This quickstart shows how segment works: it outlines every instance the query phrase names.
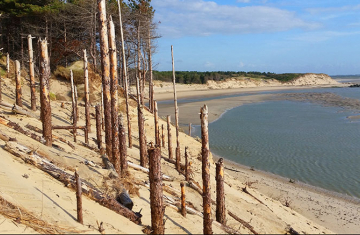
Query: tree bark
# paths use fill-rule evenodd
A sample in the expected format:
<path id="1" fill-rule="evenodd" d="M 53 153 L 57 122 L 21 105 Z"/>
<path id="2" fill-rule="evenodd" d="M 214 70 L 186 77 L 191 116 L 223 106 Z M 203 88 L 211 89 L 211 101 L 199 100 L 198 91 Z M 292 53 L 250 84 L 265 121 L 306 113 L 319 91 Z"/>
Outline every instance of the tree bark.
<path id="1" fill-rule="evenodd" d="M 179 131 L 179 124 L 178 126 L 179 111 L 177 103 L 176 84 L 175 72 L 174 61 L 173 50 L 173 46 L 171 46 L 172 63 L 173 81 L 174 98 L 175 116 L 176 137 L 176 141 L 177 145 L 176 150 L 176 168 L 179 172 L 180 168 L 178 167 L 180 166 L 181 158 L 180 154 L 180 150 Z"/>
<path id="2" fill-rule="evenodd" d="M 49 93 L 48 86 L 49 88 L 50 72 L 50 63 L 48 55 L 47 42 L 46 38 L 45 40 L 40 40 L 40 86 L 41 108 L 42 112 L 43 132 L 43 136 L 45 139 L 47 147 L 48 146 L 52 146 L 52 133 L 51 110 Z"/>
<path id="3" fill-rule="evenodd" d="M 148 151 L 149 156 L 150 160 L 149 163 L 149 170 L 150 192 L 150 197 L 151 217 L 151 221 L 153 234 L 164 234 L 164 222 L 163 220 L 165 209 L 163 205 L 163 192 L 162 188 L 161 165 L 161 150 L 157 147 L 153 148 L 151 147 Z"/>
<path id="4" fill-rule="evenodd" d="M 121 176 L 124 177 L 127 175 L 128 168 L 127 159 L 127 150 L 126 139 L 125 128 L 122 115 L 120 112 L 119 119 L 119 139 L 120 157 L 120 162 Z"/>
<path id="5" fill-rule="evenodd" d="M 181 213 L 185 218 L 186 216 L 186 207 L 185 194 L 185 190 L 184 183 L 182 182 L 180 183 L 181 189 Z"/>
<path id="6" fill-rule="evenodd" d="M 111 106 L 110 83 L 110 61 L 109 54 L 108 35 L 106 13 L 106 9 L 105 0 L 97 0 L 98 6 L 98 10 L 100 30 L 100 42 L 101 56 L 102 78 L 103 92 L 103 96 L 104 106 L 103 104 L 105 127 L 105 134 L 106 152 L 109 159 L 112 159 L 112 134 L 111 127 L 112 129 L 111 120 Z"/>
<path id="7" fill-rule="evenodd" d="M 202 168 L 203 190 L 203 215 L 204 213 L 203 230 L 204 234 L 212 234 L 212 230 L 211 207 L 211 199 L 210 176 L 210 171 L 209 154 L 209 150 L 208 127 L 208 108 L 205 104 L 200 111 L 201 126 L 202 148 Z"/>
<path id="8" fill-rule="evenodd" d="M 81 180 L 79 175 L 76 170 L 75 172 L 76 190 L 77 208 L 77 221 L 82 224 L 83 224 L 83 220 L 82 205 L 82 193 Z"/>
<path id="9" fill-rule="evenodd" d="M 160 135 L 159 130 L 159 125 L 158 114 L 158 110 L 157 101 L 154 101 L 153 105 L 154 107 L 154 115 L 155 131 L 155 146 L 157 146 L 161 147 Z"/>
<path id="10" fill-rule="evenodd" d="M 146 166 L 148 162 L 146 150 L 146 138 L 145 134 L 144 123 L 143 106 L 141 105 L 140 98 L 140 93 L 139 78 L 137 75 L 136 79 L 137 93 L 137 100 L 138 108 L 137 106 L 138 112 L 138 122 L 139 134 L 139 138 L 140 158 L 140 162 L 141 166 L 146 167 Z"/>
<path id="11" fill-rule="evenodd" d="M 88 63 L 86 49 L 83 50 L 84 60 L 84 81 L 85 85 L 84 89 L 85 95 L 85 116 L 86 122 L 87 132 L 91 132 L 90 113 L 90 99 L 89 94 L 90 96 L 89 85 L 88 67 Z M 88 140 L 86 143 L 88 144 Z"/>
<path id="12" fill-rule="evenodd" d="M 162 139 L 161 137 L 162 141 L 161 140 L 162 143 L 162 147 L 165 148 L 165 141 L 164 128 L 164 124 L 162 124 L 162 136 L 161 134 Z"/>
<path id="13" fill-rule="evenodd" d="M 189 168 L 188 163 L 188 154 L 187 150 L 188 148 L 186 145 L 185 150 L 185 180 L 188 181 L 191 179 L 189 177 L 188 166 Z"/>
<path id="14" fill-rule="evenodd" d="M 76 127 L 77 125 L 77 105 L 75 93 L 75 87 L 74 83 L 73 74 L 72 70 L 70 70 L 71 87 L 72 99 L 72 116 L 73 126 Z M 76 142 L 76 133 L 77 133 L 75 129 L 74 128 L 73 137 L 75 144 Z"/>
<path id="15" fill-rule="evenodd" d="M 118 105 L 118 88 L 117 65 L 117 54 L 116 50 L 115 31 L 114 24 L 112 20 L 111 16 L 108 24 L 109 28 L 109 40 L 110 62 L 110 79 L 111 101 L 112 135 L 112 159 L 111 159 L 118 174 L 121 175 L 120 163 L 119 140 L 119 136 Z"/>
<path id="16" fill-rule="evenodd" d="M 151 22 L 151 18 L 150 20 L 149 27 L 148 44 L 148 54 L 149 78 L 149 109 L 150 109 L 152 113 L 154 113 L 154 109 L 153 105 L 154 99 L 153 80 L 153 75 L 152 60 L 151 43 L 151 28 L 150 26 Z"/>
<path id="17" fill-rule="evenodd" d="M 95 108 L 96 114 L 96 123 L 97 139 L 97 143 L 99 150 L 102 149 L 102 139 L 101 128 L 102 130 L 101 123 L 101 116 L 100 107 L 98 104 Z"/>
<path id="18" fill-rule="evenodd" d="M 29 62 L 29 67 L 30 83 L 31 101 L 31 109 L 34 111 L 36 111 L 36 97 L 35 80 L 34 65 L 33 56 L 33 52 L 32 39 L 31 35 L 28 35 L 28 44 Z"/>
<path id="19" fill-rule="evenodd" d="M 169 114 L 167 117 L 167 122 L 168 138 L 168 155 L 169 159 L 173 159 L 172 143 L 171 129 L 170 116 Z"/>
<path id="20" fill-rule="evenodd" d="M 21 78 L 20 63 L 17 59 L 15 62 L 15 71 L 16 89 L 16 104 L 21 107 L 22 107 L 22 99 L 21 101 L 22 96 L 21 83 Z"/>
<path id="21" fill-rule="evenodd" d="M 216 177 L 215 175 L 216 183 L 216 220 L 220 223 L 225 225 L 226 221 L 226 215 L 225 202 L 224 183 L 224 173 L 223 158 L 220 158 L 218 162 L 216 164 Z"/>

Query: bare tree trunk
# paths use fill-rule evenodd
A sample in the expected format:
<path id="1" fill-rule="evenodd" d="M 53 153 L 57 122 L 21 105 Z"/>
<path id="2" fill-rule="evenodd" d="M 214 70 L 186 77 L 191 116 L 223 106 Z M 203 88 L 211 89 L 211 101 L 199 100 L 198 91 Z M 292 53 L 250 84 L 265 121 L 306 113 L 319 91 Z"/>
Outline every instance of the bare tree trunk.
<path id="1" fill-rule="evenodd" d="M 175 114 L 175 118 L 176 136 L 176 140 L 177 144 L 176 151 L 176 168 L 179 172 L 180 170 L 180 164 L 181 160 L 180 151 L 179 132 L 178 117 L 179 119 L 179 111 L 177 103 L 176 86 L 175 69 L 174 65 L 173 46 L 171 46 L 172 63 L 173 79 L 174 100 Z"/>
<path id="2" fill-rule="evenodd" d="M 120 162 L 121 176 L 124 177 L 127 175 L 128 168 L 127 159 L 127 151 L 126 138 L 125 129 L 123 121 L 123 117 L 121 113 L 120 112 L 119 119 L 119 132 L 120 158 Z"/>
<path id="3" fill-rule="evenodd" d="M 225 225 L 226 221 L 226 215 L 225 202 L 224 183 L 224 173 L 223 158 L 220 158 L 218 162 L 216 164 L 216 177 L 215 175 L 216 183 L 216 220 L 220 223 Z"/>
<path id="4" fill-rule="evenodd" d="M 72 99 L 72 110 L 73 126 L 76 127 L 77 125 L 77 103 L 75 93 L 75 86 L 73 76 L 73 72 L 74 71 L 70 70 L 71 87 Z M 74 142 L 76 142 L 76 128 L 75 130 L 74 128 L 73 133 Z"/>
<path id="5" fill-rule="evenodd" d="M 160 135 L 159 131 L 159 127 L 158 112 L 158 108 L 157 103 L 155 100 L 153 104 L 154 108 L 154 114 L 155 130 L 155 146 L 157 146 L 161 147 Z"/>
<path id="6" fill-rule="evenodd" d="M 112 134 L 112 162 L 118 174 L 122 173 L 121 172 L 120 165 L 119 141 L 119 136 L 118 105 L 118 88 L 117 65 L 117 55 L 116 50 L 115 31 L 114 24 L 110 15 L 109 25 L 108 23 L 109 29 L 109 44 L 110 50 L 109 48 L 110 54 L 110 73 L 111 95 L 111 102 Z"/>
<path id="7" fill-rule="evenodd" d="M 129 109 L 128 94 L 129 93 L 128 88 L 128 79 L 127 72 L 126 59 L 124 45 L 123 29 L 122 25 L 121 12 L 120 0 L 118 0 L 119 22 L 120 24 L 121 44 L 122 46 L 122 59 L 123 65 L 122 67 L 124 71 L 124 89 L 125 93 L 126 109 L 127 118 L 128 132 L 128 136 L 129 148 L 132 148 L 132 144 L 131 125 L 131 117 L 129 113 Z"/>
<path id="8" fill-rule="evenodd" d="M 20 63 L 17 59 L 15 62 L 15 71 L 16 89 L 16 104 L 21 107 L 22 107 L 22 102 L 21 97 L 22 99 L 21 81 L 21 76 Z"/>
<path id="9" fill-rule="evenodd" d="M 149 108 L 153 114 L 154 110 L 153 104 L 154 98 L 153 81 L 153 75 L 152 60 L 151 43 L 151 28 L 149 24 L 148 47 L 148 55 L 149 73 Z M 151 24 L 151 21 L 150 22 Z"/>
<path id="10" fill-rule="evenodd" d="M 150 191 L 150 195 L 151 217 L 151 221 L 153 234 L 164 234 L 164 222 L 163 220 L 165 209 L 163 205 L 163 196 L 161 166 L 161 152 L 160 148 L 156 147 L 155 148 L 151 147 L 148 151 L 149 157 L 150 158 L 149 165 L 149 171 Z"/>
<path id="11" fill-rule="evenodd" d="M 52 146 L 52 133 L 51 110 L 49 93 L 48 86 L 49 88 L 50 72 L 50 63 L 48 55 L 47 42 L 46 38 L 45 40 L 40 40 L 40 89 L 41 105 L 43 128 L 43 136 L 45 139 L 47 147 L 48 146 Z"/>
<path id="12" fill-rule="evenodd" d="M 89 84 L 88 67 L 88 63 L 86 49 L 83 50 L 84 58 L 84 79 L 85 85 L 84 89 L 85 95 L 85 114 L 87 131 L 90 132 L 91 132 L 90 113 L 90 101 L 89 92 L 90 94 L 89 88 Z"/>
<path id="13" fill-rule="evenodd" d="M 79 175 L 76 170 L 75 173 L 76 189 L 77 207 L 77 221 L 82 224 L 83 224 L 83 220 L 82 205 L 82 193 L 81 180 Z"/>
<path id="14" fill-rule="evenodd" d="M 105 0 L 97 0 L 99 13 L 100 35 L 101 62 L 102 72 L 103 96 L 104 104 L 103 111 L 104 109 L 105 133 L 106 152 L 109 159 L 112 159 L 112 134 L 111 127 L 112 129 L 111 120 L 111 107 L 110 84 L 110 61 L 109 54 L 108 35 L 106 13 L 106 9 Z"/>
<path id="15" fill-rule="evenodd" d="M 185 150 L 185 180 L 188 181 L 190 180 L 188 169 L 189 168 L 188 163 L 188 154 L 187 150 L 188 148 L 186 145 Z"/>
<path id="16" fill-rule="evenodd" d="M 138 113 L 138 119 L 139 137 L 140 157 L 140 162 L 141 166 L 146 167 L 148 161 L 146 151 L 146 138 L 145 134 L 144 123 L 143 106 L 141 105 L 140 98 L 140 93 L 139 78 L 137 75 L 136 79 L 137 93 Z"/>
<path id="17" fill-rule="evenodd" d="M 203 190 L 203 212 L 204 216 L 203 229 L 204 234 L 212 234 L 212 230 L 211 207 L 211 199 L 210 176 L 210 169 L 209 156 L 208 121 L 208 108 L 205 104 L 200 110 L 201 126 L 202 148 L 202 168 Z"/>
<path id="18" fill-rule="evenodd" d="M 168 153 L 169 159 L 173 159 L 172 144 L 171 128 L 171 123 L 170 118 L 171 118 L 169 114 L 167 117 L 167 122 L 168 138 Z"/>
<path id="19" fill-rule="evenodd" d="M 101 128 L 102 130 L 101 123 L 101 116 L 100 107 L 98 104 L 95 108 L 96 114 L 96 124 L 97 138 L 97 142 L 99 150 L 103 149 L 102 148 L 102 141 Z"/>
<path id="20" fill-rule="evenodd" d="M 162 147 L 165 148 L 165 141 L 164 128 L 164 124 L 162 124 L 162 136 L 161 134 L 162 140 Z"/>
<path id="21" fill-rule="evenodd" d="M 30 82 L 31 100 L 31 109 L 34 111 L 36 111 L 36 97 L 35 80 L 34 65 L 33 56 L 33 52 L 32 39 L 31 35 L 28 35 L 28 44 L 29 62 L 29 66 Z"/>
<path id="22" fill-rule="evenodd" d="M 185 194 L 185 190 L 184 183 L 182 182 L 180 183 L 181 189 L 181 213 L 185 218 L 186 216 L 186 207 Z"/>

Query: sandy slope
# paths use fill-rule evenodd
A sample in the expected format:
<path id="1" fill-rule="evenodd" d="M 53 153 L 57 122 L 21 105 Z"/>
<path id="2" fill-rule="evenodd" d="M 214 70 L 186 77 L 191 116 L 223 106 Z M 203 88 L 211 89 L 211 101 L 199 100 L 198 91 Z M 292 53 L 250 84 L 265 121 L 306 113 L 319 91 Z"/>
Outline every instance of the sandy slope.
<path id="1" fill-rule="evenodd" d="M 98 233 L 96 220 L 104 223 L 105 233 L 141 233 L 142 226 L 136 225 L 125 218 L 84 197 L 84 226 L 75 221 L 76 215 L 76 197 L 73 191 L 33 166 L 25 163 L 0 148 L 0 155 L 2 159 L 2 166 L 0 170 L 0 188 L 1 196 L 22 208 L 26 209 L 38 217 L 54 225 L 83 233 Z M 265 203 L 262 204 L 241 190 L 247 181 L 240 181 L 226 173 L 226 183 L 225 187 L 227 208 L 254 227 L 258 233 L 285 233 L 289 226 L 301 233 L 333 233 L 330 230 L 306 217 L 268 196 L 251 187 L 247 189 L 258 199 Z M 57 142 L 64 150 L 47 147 L 0 124 L 0 131 L 12 137 L 16 137 L 17 141 L 44 153 L 56 164 L 66 169 L 71 175 L 77 167 L 81 177 L 96 185 L 104 191 L 109 190 L 108 170 L 102 168 L 102 163 L 99 154 L 77 144 L 75 150 L 71 149 L 68 145 Z M 166 226 L 166 233 L 202 233 L 202 219 L 195 215 L 188 215 L 185 219 L 176 211 L 171 208 L 167 207 L 165 211 Z M 201 163 L 198 158 L 200 151 L 200 143 L 184 133 L 180 133 L 180 138 L 182 153 L 185 146 L 189 147 L 194 178 L 197 182 L 201 183 Z M 148 188 L 138 183 L 139 196 L 133 195 L 134 211 L 142 211 L 142 225 L 150 225 L 151 221 Z M 60 107 L 62 101 L 51 101 L 53 124 L 66 125 L 70 124 L 70 103 L 65 101 L 65 108 Z M 128 151 L 129 160 L 139 164 L 138 136 L 136 110 L 132 101 L 132 119 L 134 147 Z M 0 115 L 5 117 L 17 123 L 25 129 L 27 123 L 41 128 L 41 122 L 37 119 L 18 115 L 14 115 L 0 108 Z M 179 190 L 179 184 L 185 178 L 175 171 L 173 165 L 163 161 L 162 169 L 165 174 L 175 177 L 175 181 L 163 183 Z M 10 103 L 14 103 L 14 80 L 4 78 L 3 99 Z M 195 191 L 186 187 L 188 201 L 194 204 L 195 208 L 202 212 L 202 197 Z M 146 130 L 147 142 L 154 141 L 153 115 L 145 111 L 146 119 Z M 70 86 L 54 81 L 50 90 L 57 94 L 61 94 L 66 98 Z M 228 215 L 226 224 L 242 233 L 249 233 L 250 231 Z M 0 232 L 5 233 L 13 229 L 15 225 L 10 220 L 0 217 Z M 144 173 L 130 170 L 134 182 L 148 181 L 148 176 Z M 215 199 L 215 164 L 211 162 L 211 178 L 212 198 Z M 25 107 L 29 107 L 29 86 L 23 85 L 23 100 Z M 56 130 L 55 134 L 72 141 L 72 136 L 68 130 Z M 20 225 L 14 233 L 28 233 L 32 230 L 25 229 Z M 80 125 L 84 123 L 84 109 L 80 107 Z M 90 133 L 90 144 L 95 146 L 95 132 Z M 86 159 L 95 162 L 95 167 L 83 164 Z M 214 233 L 225 233 L 220 228 L 213 226 Z M 167 150 L 162 148 L 162 155 L 167 157 Z M 1 148 L 5 145 L 5 141 L 0 141 Z M 165 124 L 165 120 L 160 120 L 160 125 Z M 175 128 L 172 128 L 173 136 L 175 136 Z M 78 142 L 84 141 L 80 135 Z M 95 125 L 95 120 L 91 119 L 93 126 Z M 215 209 L 213 205 L 213 218 Z M 39 116 L 39 110 L 35 113 Z M 25 173 L 28 177 L 24 177 Z"/>

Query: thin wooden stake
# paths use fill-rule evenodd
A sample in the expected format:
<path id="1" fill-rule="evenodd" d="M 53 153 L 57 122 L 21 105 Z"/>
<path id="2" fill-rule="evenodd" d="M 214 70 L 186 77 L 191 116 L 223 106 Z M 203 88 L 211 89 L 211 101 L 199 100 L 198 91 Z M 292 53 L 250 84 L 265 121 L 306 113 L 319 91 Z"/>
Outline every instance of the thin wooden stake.
<path id="1" fill-rule="evenodd" d="M 71 89 L 72 97 L 72 110 L 73 126 L 76 127 L 77 125 L 77 105 L 75 93 L 75 88 L 73 76 L 73 72 L 74 71 L 70 70 Z M 74 129 L 73 132 L 73 137 L 75 143 L 76 141 L 76 129 Z"/>
<path id="2" fill-rule="evenodd" d="M 101 60 L 102 74 L 103 96 L 104 104 L 103 108 L 104 112 L 105 132 L 106 153 L 109 159 L 112 159 L 112 133 L 111 128 L 112 130 L 111 119 L 111 106 L 110 83 L 110 61 L 109 52 L 108 35 L 106 13 L 106 7 L 105 0 L 97 0 L 98 6 L 99 13 L 98 11 L 100 30 L 100 38 Z"/>
<path id="3" fill-rule="evenodd" d="M 119 135 L 118 106 L 118 88 L 117 65 L 117 54 L 116 50 L 115 31 L 114 24 L 111 15 L 108 23 L 109 31 L 109 41 L 110 63 L 110 81 L 111 103 L 111 115 L 112 121 L 111 119 L 112 131 L 112 158 L 112 162 L 118 174 L 121 174 L 120 165 L 119 139 Z"/>
<path id="4" fill-rule="evenodd" d="M 167 122 L 168 138 L 168 155 L 169 159 L 173 159 L 172 143 L 171 128 L 171 123 L 170 118 L 171 118 L 169 114 L 167 117 Z"/>
<path id="5" fill-rule="evenodd" d="M 150 197 L 151 217 L 151 221 L 153 234 L 164 234 L 164 222 L 163 220 L 165 209 L 163 205 L 163 191 L 162 187 L 161 164 L 161 152 L 160 148 L 156 146 L 157 147 L 150 147 L 148 151 L 149 157 L 150 158 L 149 165 L 149 170 L 150 192 Z"/>
<path id="6" fill-rule="evenodd" d="M 86 49 L 83 50 L 84 60 L 84 65 L 83 63 L 84 69 L 84 81 L 85 85 L 84 89 L 85 97 L 85 115 L 87 131 L 90 132 L 91 132 L 90 113 L 90 97 L 89 84 L 88 69 L 88 65 Z M 88 144 L 88 142 L 85 143 Z"/>
<path id="7" fill-rule="evenodd" d="M 225 225 L 226 221 L 226 215 L 225 202 L 224 183 L 224 173 L 223 158 L 220 158 L 216 164 L 216 177 L 215 175 L 216 183 L 216 220 L 220 223 Z"/>
<path id="8" fill-rule="evenodd" d="M 42 119 L 43 129 L 43 136 L 45 139 L 47 146 L 52 146 L 52 131 L 51 112 L 50 99 L 48 87 L 49 87 L 50 73 L 50 63 L 48 55 L 47 43 L 47 39 L 41 40 L 40 38 L 40 91 Z"/>
<path id="9" fill-rule="evenodd" d="M 184 183 L 182 182 L 180 183 L 181 189 L 181 213 L 185 218 L 186 216 L 186 207 L 185 194 L 185 190 Z"/>
<path id="10" fill-rule="evenodd" d="M 31 35 L 28 35 L 28 45 L 29 61 L 29 65 L 30 83 L 31 101 L 31 109 L 34 111 L 36 111 L 36 97 L 35 80 L 34 65 L 33 56 L 33 52 L 32 39 Z"/>
<path id="11" fill-rule="evenodd" d="M 185 150 L 185 180 L 188 181 L 190 180 L 188 169 L 189 168 L 188 163 L 188 151 L 187 153 L 188 148 L 186 145 Z"/>
<path id="12" fill-rule="evenodd" d="M 165 141 L 164 128 L 164 124 L 162 124 L 162 136 L 161 134 L 162 138 L 162 147 L 165 148 Z"/>
<path id="13" fill-rule="evenodd" d="M 155 145 L 157 146 L 161 146 L 160 137 L 159 128 L 158 111 L 157 101 L 155 99 L 154 102 L 154 114 L 155 130 Z"/>
<path id="14" fill-rule="evenodd" d="M 120 162 L 121 176 L 124 177 L 127 175 L 128 168 L 127 159 L 127 150 L 126 139 L 125 128 L 122 115 L 120 112 L 119 119 L 119 139 L 120 157 Z"/>
<path id="15" fill-rule="evenodd" d="M 201 152 L 202 150 L 202 168 L 203 190 L 203 215 L 204 213 L 203 222 L 203 234 L 213 234 L 212 230 L 211 207 L 211 198 L 210 175 L 209 149 L 208 128 L 208 108 L 205 104 L 200 110 L 201 127 L 202 147 Z"/>
<path id="16" fill-rule="evenodd" d="M 21 81 L 21 76 L 20 63 L 17 59 L 15 62 L 15 71 L 16 89 L 16 104 L 21 107 L 22 107 L 22 102 L 21 97 L 22 99 Z"/>
<path id="17" fill-rule="evenodd" d="M 97 139 L 97 143 L 99 150 L 102 149 L 102 135 L 101 130 L 102 132 L 101 121 L 101 114 L 100 105 L 96 105 L 95 107 L 96 117 L 96 123 Z"/>
<path id="18" fill-rule="evenodd" d="M 76 170 L 75 172 L 76 188 L 77 210 L 77 221 L 82 224 L 83 224 L 83 220 L 82 205 L 82 193 L 81 180 L 79 175 Z"/>
<path id="19" fill-rule="evenodd" d="M 179 131 L 179 126 L 178 122 L 179 116 L 179 111 L 177 103 L 176 86 L 175 69 L 174 65 L 173 46 L 171 45 L 172 64 L 173 80 L 174 99 L 175 113 L 175 118 L 176 136 L 176 141 L 177 145 L 176 150 L 176 168 L 179 172 L 180 170 L 180 165 L 181 159 L 180 150 Z"/>

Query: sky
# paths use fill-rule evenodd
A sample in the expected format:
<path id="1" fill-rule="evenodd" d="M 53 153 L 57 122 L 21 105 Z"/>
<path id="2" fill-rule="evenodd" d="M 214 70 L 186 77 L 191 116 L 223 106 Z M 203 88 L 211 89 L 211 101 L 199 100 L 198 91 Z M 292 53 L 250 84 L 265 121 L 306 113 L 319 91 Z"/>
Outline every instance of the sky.
<path id="1" fill-rule="evenodd" d="M 331 75 L 337 75 L 360 74 L 360 1 L 356 0 L 152 0 L 151 3 L 155 10 L 154 22 L 158 23 L 157 33 L 161 36 L 156 43 L 157 47 L 156 52 L 153 56 L 154 69 L 161 71 L 171 71 L 171 44 L 174 48 L 175 71 L 251 71 L 285 73 L 325 73 Z"/>

